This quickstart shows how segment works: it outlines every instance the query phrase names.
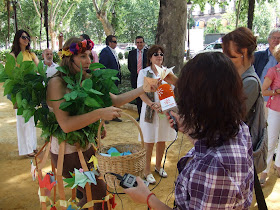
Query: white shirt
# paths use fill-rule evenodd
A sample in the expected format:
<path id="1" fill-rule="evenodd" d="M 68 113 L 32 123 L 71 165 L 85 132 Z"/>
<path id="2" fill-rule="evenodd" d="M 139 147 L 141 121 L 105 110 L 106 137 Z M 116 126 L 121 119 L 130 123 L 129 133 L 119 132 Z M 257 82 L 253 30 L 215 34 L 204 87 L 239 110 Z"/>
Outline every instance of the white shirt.
<path id="1" fill-rule="evenodd" d="M 47 77 L 52 77 L 57 71 L 56 67 L 60 66 L 59 65 L 53 62 L 51 65 L 52 66 L 45 65 L 44 63 L 44 66 L 47 66 L 47 70 L 46 71 Z"/>
<path id="2" fill-rule="evenodd" d="M 108 45 L 109 48 L 112 52 L 118 64 L 119 60 L 118 62 L 118 56 L 115 50 L 116 49 L 113 49 L 109 46 Z"/>

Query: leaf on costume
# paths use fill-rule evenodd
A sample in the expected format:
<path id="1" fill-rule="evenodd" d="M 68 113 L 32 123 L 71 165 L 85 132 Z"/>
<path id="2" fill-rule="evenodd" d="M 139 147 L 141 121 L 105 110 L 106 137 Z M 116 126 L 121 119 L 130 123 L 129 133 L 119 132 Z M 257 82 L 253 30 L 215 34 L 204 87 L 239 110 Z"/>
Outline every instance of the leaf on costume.
<path id="1" fill-rule="evenodd" d="M 93 98 L 89 97 L 87 97 L 84 102 L 86 105 L 92 107 L 97 108 L 101 108 L 100 104 Z"/>
<path id="2" fill-rule="evenodd" d="M 102 69 L 100 68 L 105 68 L 105 66 L 103 64 L 99 63 L 94 63 L 90 64 L 89 68 L 90 70 L 94 70 L 99 68 Z"/>
<path id="3" fill-rule="evenodd" d="M 41 76 L 45 76 L 46 74 L 46 72 L 44 70 L 44 65 L 42 61 L 40 61 L 37 68 L 38 68 L 38 72 Z"/>
<path id="4" fill-rule="evenodd" d="M 91 79 L 85 79 L 82 83 L 82 87 L 87 91 L 90 91 L 88 90 L 92 89 L 92 87 L 93 83 Z"/>
<path id="5" fill-rule="evenodd" d="M 6 54 L 6 57 L 7 61 L 5 65 L 5 72 L 9 77 L 10 78 L 14 78 L 14 73 L 15 75 L 14 67 L 15 69 L 16 63 L 15 58 L 11 55 L 10 54 Z"/>
<path id="6" fill-rule="evenodd" d="M 23 60 L 23 56 L 21 51 L 17 56 L 16 59 L 16 63 L 19 65 L 21 65 Z"/>
<path id="7" fill-rule="evenodd" d="M 66 83 L 71 85 L 75 85 L 74 81 L 69 77 L 68 76 L 64 76 L 63 78 Z"/>
<path id="8" fill-rule="evenodd" d="M 4 84 L 3 87 L 5 88 L 4 91 L 4 96 L 11 93 L 14 87 L 15 83 L 15 82 L 9 79 L 7 79 Z"/>
<path id="9" fill-rule="evenodd" d="M 67 71 L 66 67 L 62 67 L 60 66 L 56 68 L 57 70 L 67 75 L 68 73 L 68 69 Z"/>
<path id="10" fill-rule="evenodd" d="M 89 89 L 88 91 L 97 95 L 105 95 L 99 91 L 98 91 L 94 89 Z"/>

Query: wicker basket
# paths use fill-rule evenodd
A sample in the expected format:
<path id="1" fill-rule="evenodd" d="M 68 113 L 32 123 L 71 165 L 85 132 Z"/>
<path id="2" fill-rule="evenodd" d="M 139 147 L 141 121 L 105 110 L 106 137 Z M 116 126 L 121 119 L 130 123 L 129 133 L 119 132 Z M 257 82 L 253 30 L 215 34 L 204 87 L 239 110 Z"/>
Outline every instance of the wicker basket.
<path id="1" fill-rule="evenodd" d="M 142 177 L 144 169 L 146 162 L 145 156 L 146 152 L 144 148 L 144 144 L 142 131 L 139 125 L 134 118 L 129 115 L 125 113 L 121 114 L 128 117 L 137 127 L 139 131 L 142 142 L 142 144 L 136 143 L 132 144 L 124 143 L 120 143 L 112 145 L 106 146 L 100 146 L 101 137 L 100 132 L 101 134 L 101 128 L 104 122 L 101 122 L 98 131 L 98 149 L 96 153 L 96 156 L 98 160 L 98 165 L 102 178 L 106 172 L 112 172 L 123 176 L 126 172 L 133 175 Z M 108 157 L 100 155 L 100 153 L 106 153 L 111 147 L 115 147 L 119 152 L 133 151 L 137 151 L 130 155 L 113 157 Z M 106 181 L 107 185 L 111 188 L 119 188 L 119 180 L 117 180 L 115 176 L 106 174 Z"/>

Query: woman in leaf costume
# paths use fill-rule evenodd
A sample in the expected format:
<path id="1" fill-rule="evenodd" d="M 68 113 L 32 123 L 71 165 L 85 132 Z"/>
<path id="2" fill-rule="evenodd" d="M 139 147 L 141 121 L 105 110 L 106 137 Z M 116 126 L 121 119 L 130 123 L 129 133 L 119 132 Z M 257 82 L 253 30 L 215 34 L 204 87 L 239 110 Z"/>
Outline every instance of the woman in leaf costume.
<path id="1" fill-rule="evenodd" d="M 48 83 L 47 94 L 47 102 L 49 109 L 53 112 L 58 123 L 63 132 L 60 134 L 54 130 L 51 139 L 51 157 L 54 164 L 57 165 L 59 145 L 62 141 L 66 141 L 65 154 L 64 158 L 63 171 L 62 175 L 67 178 L 71 178 L 70 173 L 74 172 L 74 168 L 79 169 L 81 166 L 76 147 L 77 144 L 82 147 L 83 155 L 87 163 L 91 156 L 95 153 L 91 143 L 95 143 L 95 138 L 100 121 L 100 119 L 105 120 L 111 120 L 116 117 L 120 117 L 121 109 L 114 107 L 118 107 L 134 99 L 145 92 L 142 87 L 120 95 L 116 95 L 110 92 L 116 92 L 117 89 L 114 83 L 115 76 L 117 72 L 115 70 L 105 69 L 90 72 L 91 66 L 94 65 L 94 69 L 101 68 L 101 64 L 91 64 L 90 56 L 94 43 L 90 40 L 84 40 L 73 37 L 64 44 L 62 52 L 62 59 L 58 73 L 52 77 Z M 97 185 L 91 184 L 91 188 L 93 196 L 93 200 L 101 200 L 106 194 L 106 185 L 103 180 L 97 179 Z M 86 201 L 85 189 L 78 187 L 80 191 L 82 191 L 84 196 L 77 205 L 82 206 Z M 101 209 L 102 204 L 93 206 L 96 209 Z M 92 168 L 92 164 L 88 164 L 88 168 Z M 103 130 L 103 137 L 107 133 Z"/>
<path id="2" fill-rule="evenodd" d="M 19 151 L 19 155 L 26 155 L 29 157 L 34 157 L 35 153 L 37 150 L 37 143 L 36 130 L 34 122 L 34 117 L 30 118 L 30 119 L 26 124 L 24 119 L 21 115 L 17 115 L 17 108 L 18 107 L 14 106 L 16 113 L 17 125 L 18 147 Z M 19 53 L 22 52 L 23 60 L 24 61 L 34 61 L 37 66 L 39 62 L 39 61 L 35 54 L 32 52 L 30 52 L 30 37 L 28 33 L 26 31 L 22 30 L 18 30 L 15 35 L 12 47 L 12 50 L 10 54 L 14 57 L 17 58 Z"/>

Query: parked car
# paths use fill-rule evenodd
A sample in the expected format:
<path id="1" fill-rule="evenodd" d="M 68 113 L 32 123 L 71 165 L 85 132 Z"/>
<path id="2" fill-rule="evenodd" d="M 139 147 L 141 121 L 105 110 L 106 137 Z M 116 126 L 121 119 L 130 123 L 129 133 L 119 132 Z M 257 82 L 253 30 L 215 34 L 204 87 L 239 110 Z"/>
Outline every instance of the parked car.
<path id="1" fill-rule="evenodd" d="M 222 52 L 222 43 L 218 42 L 215 42 L 208 44 L 204 49 L 203 51 L 218 51 Z"/>

